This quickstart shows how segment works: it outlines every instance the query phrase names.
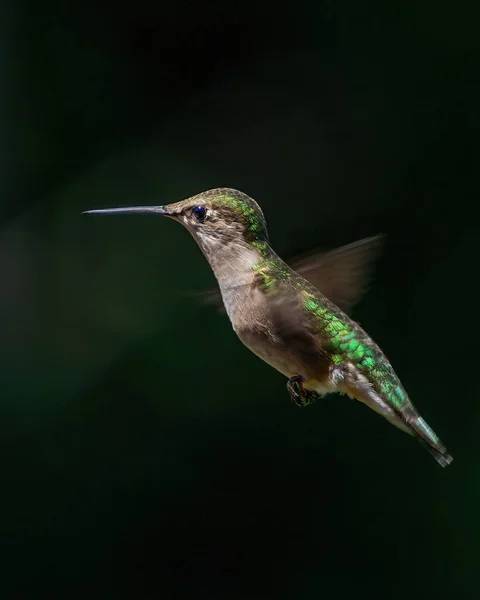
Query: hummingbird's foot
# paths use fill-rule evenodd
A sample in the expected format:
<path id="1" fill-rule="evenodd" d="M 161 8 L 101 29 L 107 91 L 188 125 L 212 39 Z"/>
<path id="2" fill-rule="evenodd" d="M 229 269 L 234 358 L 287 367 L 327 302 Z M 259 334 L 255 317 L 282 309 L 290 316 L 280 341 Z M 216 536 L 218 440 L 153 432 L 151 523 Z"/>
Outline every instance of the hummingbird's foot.
<path id="1" fill-rule="evenodd" d="M 300 407 L 307 406 L 315 401 L 319 396 L 316 392 L 311 391 L 304 388 L 302 382 L 302 376 L 294 376 L 289 379 L 287 383 L 287 389 L 289 393 L 290 397 L 292 401 L 295 405 Z"/>

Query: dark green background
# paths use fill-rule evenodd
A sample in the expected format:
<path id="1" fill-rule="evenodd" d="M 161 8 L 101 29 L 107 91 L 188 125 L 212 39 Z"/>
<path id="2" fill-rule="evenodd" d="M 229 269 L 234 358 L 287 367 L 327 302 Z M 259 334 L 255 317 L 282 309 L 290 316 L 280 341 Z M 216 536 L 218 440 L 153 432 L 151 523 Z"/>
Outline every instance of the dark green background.
<path id="1" fill-rule="evenodd" d="M 262 2 L 162 3 L 24 1 L 2 5 L 2 181 L 0 242 L 1 396 L 1 597 L 218 599 L 227 600 L 349 598 L 478 598 L 480 581 L 478 307 L 478 16 L 474 2 Z M 318 248 L 330 248 L 382 231 L 388 238 L 371 290 L 354 314 L 391 359 L 411 397 L 448 446 L 456 461 L 443 471 L 420 446 L 357 403 L 334 395 L 303 411 L 290 404 L 284 378 L 247 351 L 236 338 L 226 318 L 196 301 L 192 293 L 215 284 L 208 266 L 188 234 L 173 222 L 144 218 L 85 218 L 79 213 L 88 208 L 170 202 L 219 186 L 235 187 L 253 196 L 264 207 L 274 248 L 285 257 Z"/>

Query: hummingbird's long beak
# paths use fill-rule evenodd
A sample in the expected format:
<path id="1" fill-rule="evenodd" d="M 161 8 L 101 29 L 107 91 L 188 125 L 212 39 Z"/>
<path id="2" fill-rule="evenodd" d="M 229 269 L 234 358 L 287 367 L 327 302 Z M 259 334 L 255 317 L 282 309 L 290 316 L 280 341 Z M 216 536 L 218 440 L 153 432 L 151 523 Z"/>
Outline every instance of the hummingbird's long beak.
<path id="1" fill-rule="evenodd" d="M 169 211 L 163 206 L 140 206 L 138 207 L 126 207 L 122 208 L 100 209 L 85 211 L 81 214 L 95 215 L 94 214 L 144 214 L 157 215 L 170 216 L 174 216 L 174 213 Z"/>

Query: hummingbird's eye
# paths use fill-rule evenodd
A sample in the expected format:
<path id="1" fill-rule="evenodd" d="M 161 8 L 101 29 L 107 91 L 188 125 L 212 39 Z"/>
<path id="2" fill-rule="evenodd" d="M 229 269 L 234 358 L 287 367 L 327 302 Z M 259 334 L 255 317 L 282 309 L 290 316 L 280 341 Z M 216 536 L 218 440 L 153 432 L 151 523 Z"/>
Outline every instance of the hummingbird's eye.
<path id="1" fill-rule="evenodd" d="M 192 209 L 192 214 L 199 222 L 203 222 L 205 219 L 207 211 L 205 207 L 203 206 L 197 206 Z"/>

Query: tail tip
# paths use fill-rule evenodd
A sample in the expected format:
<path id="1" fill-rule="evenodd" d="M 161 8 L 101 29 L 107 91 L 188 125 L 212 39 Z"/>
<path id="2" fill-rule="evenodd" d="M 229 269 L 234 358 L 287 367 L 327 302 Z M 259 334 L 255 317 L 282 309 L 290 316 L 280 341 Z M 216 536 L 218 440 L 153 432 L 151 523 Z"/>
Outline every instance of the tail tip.
<path id="1" fill-rule="evenodd" d="M 440 454 L 437 458 L 437 462 L 444 468 L 450 465 L 453 461 L 453 457 L 447 452 L 446 452 L 442 454 Z"/>
<path id="2" fill-rule="evenodd" d="M 454 461 L 453 457 L 449 454 L 447 450 L 443 445 L 439 444 L 436 446 L 429 444 L 425 439 L 419 438 L 420 442 L 437 462 L 438 464 L 444 468 L 450 465 Z"/>

